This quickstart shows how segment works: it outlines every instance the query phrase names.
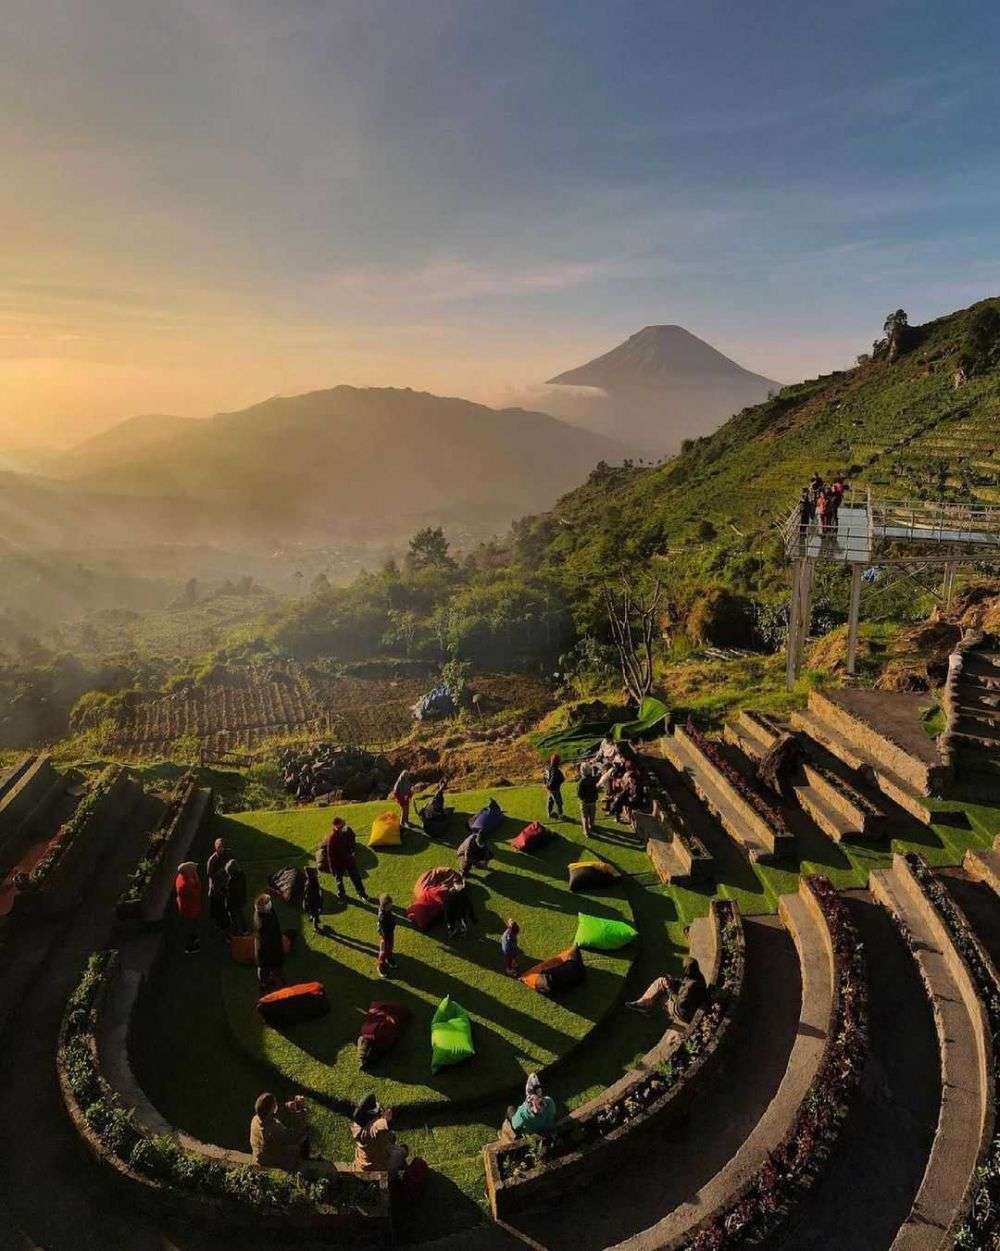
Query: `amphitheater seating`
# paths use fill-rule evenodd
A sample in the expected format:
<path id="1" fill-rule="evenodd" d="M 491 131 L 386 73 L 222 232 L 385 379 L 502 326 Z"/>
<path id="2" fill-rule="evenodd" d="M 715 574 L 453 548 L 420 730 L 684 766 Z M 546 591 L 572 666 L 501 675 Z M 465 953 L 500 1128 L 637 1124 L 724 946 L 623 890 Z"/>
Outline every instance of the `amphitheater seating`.
<path id="1" fill-rule="evenodd" d="M 982 850 L 968 850 L 964 858 L 963 865 L 967 872 L 973 877 L 991 887 L 994 892 L 1000 895 L 1000 836 L 996 836 L 991 848 Z"/>
<path id="2" fill-rule="evenodd" d="M 973 981 L 951 937 L 904 858 L 896 854 L 891 867 L 871 873 L 870 888 L 875 898 L 895 916 L 908 940 L 930 998 L 939 1039 L 943 1080 L 938 1125 L 925 1173 L 911 1211 L 892 1244 L 892 1251 L 943 1251 L 954 1243 L 954 1236 L 966 1214 L 970 1189 L 988 1146 L 993 1123 L 992 1052 L 989 1027 Z"/>

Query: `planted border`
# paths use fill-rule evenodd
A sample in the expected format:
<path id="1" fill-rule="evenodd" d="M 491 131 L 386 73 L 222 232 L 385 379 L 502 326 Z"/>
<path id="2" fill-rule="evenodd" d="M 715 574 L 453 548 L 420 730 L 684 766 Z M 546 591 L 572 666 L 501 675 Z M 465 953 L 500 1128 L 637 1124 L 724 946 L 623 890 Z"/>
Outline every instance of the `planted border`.
<path id="1" fill-rule="evenodd" d="M 690 718 L 684 727 L 685 733 L 698 749 L 774 834 L 794 839 L 794 832 L 788 824 L 783 814 L 766 799 L 718 749 L 715 743 L 700 732 Z"/>
<path id="2" fill-rule="evenodd" d="M 718 961 L 710 1002 L 695 1017 L 690 1029 L 663 1054 L 671 1028 L 646 1058 L 648 1068 L 632 1072 L 609 1089 L 605 1095 L 562 1119 L 550 1133 L 507 1144 L 494 1142 L 483 1151 L 488 1196 L 495 1220 L 562 1195 L 569 1184 L 579 1184 L 608 1167 L 617 1153 L 631 1146 L 630 1138 L 637 1130 L 648 1129 L 669 1113 L 682 1111 L 698 1074 L 705 1076 L 724 1053 L 724 1046 L 742 999 L 745 967 L 745 939 L 737 905 L 727 899 L 712 902 Z"/>
<path id="3" fill-rule="evenodd" d="M 100 1011 L 119 968 L 119 952 L 107 951 L 91 955 L 79 984 L 68 1000 L 59 1034 L 57 1069 L 63 1101 L 73 1123 L 95 1157 L 113 1171 L 119 1182 L 128 1187 L 130 1198 L 155 1212 L 187 1216 L 232 1227 L 288 1231 L 290 1236 L 306 1230 L 322 1231 L 334 1242 L 339 1232 L 354 1246 L 388 1241 L 391 1235 L 387 1213 L 369 1210 L 375 1184 L 346 1173 L 310 1180 L 298 1175 L 221 1162 L 185 1148 L 169 1134 L 150 1135 L 138 1124 L 134 1113 L 101 1074 L 97 1035 Z"/>
<path id="4" fill-rule="evenodd" d="M 147 849 L 132 874 L 115 907 L 116 917 L 121 921 L 139 920 L 147 903 L 147 898 L 156 877 L 163 864 L 167 849 L 171 846 L 178 827 L 185 817 L 188 804 L 197 791 L 197 779 L 193 770 L 189 770 L 178 781 L 170 797 L 166 810 L 156 828 L 150 832 Z"/>
<path id="5" fill-rule="evenodd" d="M 863 948 L 844 902 L 826 877 L 814 875 L 804 878 L 828 925 L 833 949 L 833 1005 L 829 1031 L 819 1069 L 802 1102 L 791 1129 L 766 1162 L 725 1207 L 703 1227 L 670 1244 L 670 1251 L 729 1251 L 758 1244 L 775 1233 L 795 1207 L 812 1189 L 838 1140 L 868 1057 L 867 975 Z"/>
<path id="6" fill-rule="evenodd" d="M 70 819 L 59 830 L 53 839 L 45 855 L 30 872 L 29 879 L 33 888 L 42 888 L 72 847 L 88 832 L 98 815 L 98 810 L 104 799 L 108 797 L 124 775 L 124 771 L 118 766 L 109 764 L 99 776 L 90 792 L 83 798 Z"/>
<path id="7" fill-rule="evenodd" d="M 962 912 L 920 854 L 909 851 L 904 857 L 925 896 L 948 931 L 971 977 L 986 1014 L 993 1041 L 993 1076 L 995 1089 L 1000 1082 L 1000 1058 L 996 1044 L 1000 1037 L 1000 992 L 996 972 Z M 996 1246 L 1000 1240 L 1000 1128 L 995 1122 L 992 1137 L 984 1162 L 977 1170 L 967 1215 L 955 1238 L 955 1251 L 973 1251 Z"/>

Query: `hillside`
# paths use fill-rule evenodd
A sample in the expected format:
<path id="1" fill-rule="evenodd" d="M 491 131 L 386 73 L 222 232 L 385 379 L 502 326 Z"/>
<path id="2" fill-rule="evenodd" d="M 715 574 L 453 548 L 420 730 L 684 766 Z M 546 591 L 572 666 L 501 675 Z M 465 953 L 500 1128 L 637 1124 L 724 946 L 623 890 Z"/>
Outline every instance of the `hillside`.
<path id="1" fill-rule="evenodd" d="M 827 477 L 844 470 L 857 487 L 869 484 L 893 496 L 1000 503 L 1000 381 L 995 362 L 996 347 L 978 347 L 974 319 L 985 310 L 1000 310 L 1000 301 L 987 301 L 920 327 L 909 327 L 906 347 L 897 360 L 864 358 L 857 367 L 787 387 L 765 403 L 743 410 L 712 435 L 691 442 L 677 458 L 656 469 L 610 470 L 563 498 L 555 510 L 518 527 L 519 548 L 567 589 L 593 579 L 594 572 L 669 554 L 668 566 L 705 581 L 732 580 L 757 594 L 768 591 L 768 577 L 779 573 L 772 553 L 773 523 L 790 509 L 813 470 Z M 953 378 L 962 356 L 980 352 L 980 362 L 957 390 Z"/>
<path id="2" fill-rule="evenodd" d="M 780 389 L 780 384 L 748 371 L 679 325 L 647 326 L 610 351 L 548 380 L 551 386 L 597 389 L 591 396 L 577 395 L 579 418 L 592 427 L 659 457 L 677 451 L 683 439 L 708 434 L 737 410 L 760 401 Z"/>
<path id="3" fill-rule="evenodd" d="M 517 409 L 495 410 L 471 402 L 407 390 L 339 388 L 272 400 L 199 422 L 167 418 L 138 418 L 91 440 L 62 459 L 58 476 L 87 491 L 187 501 L 198 514 L 205 537 L 247 541 L 361 535 L 400 538 L 424 523 L 474 522 L 483 530 L 508 523 L 517 515 L 550 502 L 602 460 L 620 458 L 623 449 L 607 438 L 575 429 L 544 414 Z"/>

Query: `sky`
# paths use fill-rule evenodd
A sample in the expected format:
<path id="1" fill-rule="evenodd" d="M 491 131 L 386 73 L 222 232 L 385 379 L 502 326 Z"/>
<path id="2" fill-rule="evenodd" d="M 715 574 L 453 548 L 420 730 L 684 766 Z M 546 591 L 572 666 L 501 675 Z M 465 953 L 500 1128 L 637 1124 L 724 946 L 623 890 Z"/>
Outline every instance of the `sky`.
<path id="1" fill-rule="evenodd" d="M 679 323 L 755 371 L 786 382 L 852 363 L 897 305 L 921 322 L 1000 289 L 1000 75 L 1000 7 L 992 0 L 894 2 L 615 0 L 4 0 L 0 19 L 0 441 L 40 444 L 70 440 L 139 411 L 197 416 L 337 383 L 408 386 L 503 404 L 651 323 Z"/>

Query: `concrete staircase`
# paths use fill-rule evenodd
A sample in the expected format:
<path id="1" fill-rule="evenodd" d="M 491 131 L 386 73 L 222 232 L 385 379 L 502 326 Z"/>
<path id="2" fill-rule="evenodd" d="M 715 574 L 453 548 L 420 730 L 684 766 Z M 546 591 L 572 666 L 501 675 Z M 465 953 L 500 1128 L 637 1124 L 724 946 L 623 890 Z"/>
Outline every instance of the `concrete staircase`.
<path id="1" fill-rule="evenodd" d="M 949 678 L 947 705 L 949 722 L 945 737 L 951 757 L 956 781 L 965 791 L 981 795 L 987 802 L 1000 800 L 1000 640 L 993 634 L 966 641 L 953 658 L 953 675 Z"/>

